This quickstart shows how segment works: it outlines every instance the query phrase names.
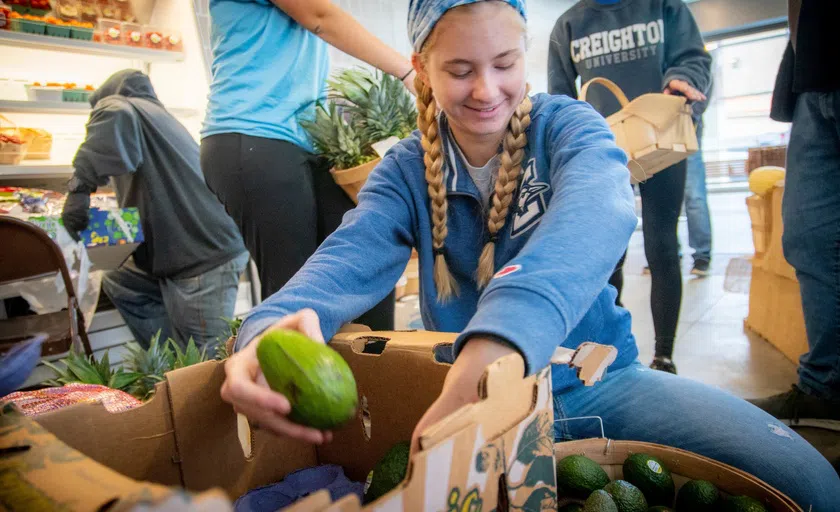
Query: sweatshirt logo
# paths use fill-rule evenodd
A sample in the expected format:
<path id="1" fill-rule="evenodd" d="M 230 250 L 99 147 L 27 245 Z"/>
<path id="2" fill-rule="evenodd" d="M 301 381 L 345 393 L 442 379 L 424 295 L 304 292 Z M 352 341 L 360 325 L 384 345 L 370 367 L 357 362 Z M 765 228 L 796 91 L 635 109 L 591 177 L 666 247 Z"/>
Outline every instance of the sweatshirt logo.
<path id="1" fill-rule="evenodd" d="M 511 238 L 515 238 L 528 231 L 538 224 L 547 208 L 546 201 L 544 195 L 550 188 L 550 184 L 539 181 L 534 159 L 532 157 L 528 162 L 524 172 L 511 229 Z"/>
<path id="2" fill-rule="evenodd" d="M 646 23 L 638 23 L 614 30 L 598 32 L 571 41 L 570 48 L 570 53 L 572 61 L 577 64 L 583 61 L 585 68 L 589 69 L 647 58 L 656 56 L 657 45 L 664 43 L 664 26 L 663 19 Z"/>

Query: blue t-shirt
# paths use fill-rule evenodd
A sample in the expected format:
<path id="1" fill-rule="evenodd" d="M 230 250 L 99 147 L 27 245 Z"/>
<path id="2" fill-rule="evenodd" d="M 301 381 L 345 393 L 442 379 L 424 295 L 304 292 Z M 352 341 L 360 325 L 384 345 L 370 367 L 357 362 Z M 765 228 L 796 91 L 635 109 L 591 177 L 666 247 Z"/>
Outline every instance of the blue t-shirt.
<path id="1" fill-rule="evenodd" d="M 210 0 L 212 59 L 212 77 L 207 111 L 200 137 L 223 133 L 235 133 L 288 141 L 311 151 L 311 145 L 299 122 L 300 115 L 314 116 L 315 101 L 325 96 L 325 86 L 329 68 L 329 55 L 326 43 L 297 23 L 268 0 Z"/>

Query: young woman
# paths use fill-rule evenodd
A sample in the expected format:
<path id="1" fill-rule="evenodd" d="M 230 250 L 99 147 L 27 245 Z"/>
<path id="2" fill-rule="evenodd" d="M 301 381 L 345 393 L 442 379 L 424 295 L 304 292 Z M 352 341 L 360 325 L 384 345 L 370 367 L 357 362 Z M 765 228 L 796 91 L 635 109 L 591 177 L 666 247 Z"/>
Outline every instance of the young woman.
<path id="1" fill-rule="evenodd" d="M 418 74 L 419 133 L 393 148 L 369 178 L 359 197 L 359 204 L 288 284 L 252 312 L 240 330 L 236 354 L 228 360 L 221 396 L 262 428 L 315 443 L 329 442 L 331 434 L 288 422 L 289 402 L 267 388 L 254 352 L 262 332 L 272 327 L 294 328 L 317 340 L 330 339 L 339 327 L 379 300 L 394 286 L 415 246 L 420 256 L 421 306 L 426 329 L 461 333 L 453 349 L 456 357 L 440 395 L 415 428 L 414 442 L 424 429 L 464 405 L 478 400 L 478 381 L 487 365 L 511 352 L 522 356 L 529 375 L 546 366 L 557 345 L 572 348 L 587 340 L 615 346 L 619 355 L 602 383 L 584 388 L 569 367 L 552 367 L 556 418 L 601 415 L 610 438 L 650 441 L 692 450 L 751 472 L 815 510 L 837 510 L 840 482 L 829 463 L 796 433 L 743 400 L 709 387 L 640 365 L 628 311 L 615 305 L 615 289 L 606 284 L 636 225 L 625 155 L 617 146 L 603 118 L 587 104 L 563 96 L 527 95 L 525 72 L 525 12 L 522 0 L 411 0 L 408 28 L 414 48 L 413 63 Z M 591 432 L 575 423 L 556 423 L 556 438 L 591 437 Z"/>

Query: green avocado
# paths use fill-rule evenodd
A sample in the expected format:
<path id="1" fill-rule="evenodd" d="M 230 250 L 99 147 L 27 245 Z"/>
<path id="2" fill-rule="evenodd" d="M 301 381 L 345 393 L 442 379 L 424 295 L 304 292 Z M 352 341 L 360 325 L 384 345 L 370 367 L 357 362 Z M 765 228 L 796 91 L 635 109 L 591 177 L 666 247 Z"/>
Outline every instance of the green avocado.
<path id="1" fill-rule="evenodd" d="M 388 493 L 404 480 L 407 472 L 410 455 L 410 443 L 406 441 L 394 445 L 382 458 L 375 466 L 369 478 L 371 482 L 365 491 L 364 498 L 364 503 L 369 503 Z"/>
<path id="2" fill-rule="evenodd" d="M 290 420 L 300 424 L 323 430 L 331 429 L 341 425 L 354 416 L 358 405 L 358 397 L 355 379 L 345 360 L 334 350 L 325 344 L 315 341 L 296 331 L 276 329 L 265 334 L 259 342 L 256 351 L 260 367 L 271 389 L 284 395 L 291 404 Z"/>

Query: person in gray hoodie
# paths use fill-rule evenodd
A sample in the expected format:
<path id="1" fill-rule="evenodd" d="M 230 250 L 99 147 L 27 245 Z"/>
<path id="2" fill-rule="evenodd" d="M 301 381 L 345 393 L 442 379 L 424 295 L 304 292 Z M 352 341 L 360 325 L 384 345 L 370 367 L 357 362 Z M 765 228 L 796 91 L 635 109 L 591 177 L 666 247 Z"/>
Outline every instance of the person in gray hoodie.
<path id="1" fill-rule="evenodd" d="M 91 193 L 110 182 L 115 190 L 120 207 L 138 207 L 145 240 L 120 268 L 105 275 L 103 289 L 122 315 L 137 342 L 146 348 L 157 331 L 161 329 L 161 340 L 169 336 L 184 345 L 191 336 L 199 346 L 213 347 L 225 333 L 225 319 L 233 316 L 238 284 L 249 257 L 237 228 L 218 200 L 206 186 L 199 166 L 199 146 L 183 125 L 167 111 L 157 97 L 148 77 L 140 71 L 128 69 L 113 74 L 91 96 L 92 111 L 86 127 L 86 137 L 73 159 L 74 174 L 68 184 L 68 193 L 62 215 L 63 225 L 74 238 L 87 227 Z"/>
<path id="2" fill-rule="evenodd" d="M 616 83 L 630 100 L 647 93 L 659 92 L 682 95 L 693 101 L 703 101 L 711 80 L 711 60 L 692 14 L 681 0 L 581 0 L 562 15 L 556 23 L 549 41 L 548 74 L 548 92 L 578 98 L 575 83 L 578 76 L 583 84 L 595 77 L 604 77 Z M 677 232 L 677 223 L 684 196 L 687 162 L 683 160 L 653 176 L 639 186 L 642 202 L 644 246 L 651 276 L 651 308 L 655 333 L 655 355 L 651 368 L 676 374 L 676 367 L 672 360 L 673 346 L 681 307 L 682 283 Z M 592 87 L 586 99 L 605 118 L 621 109 L 617 99 L 606 88 Z M 623 256 L 609 282 L 618 290 L 619 305 L 623 281 Z"/>

